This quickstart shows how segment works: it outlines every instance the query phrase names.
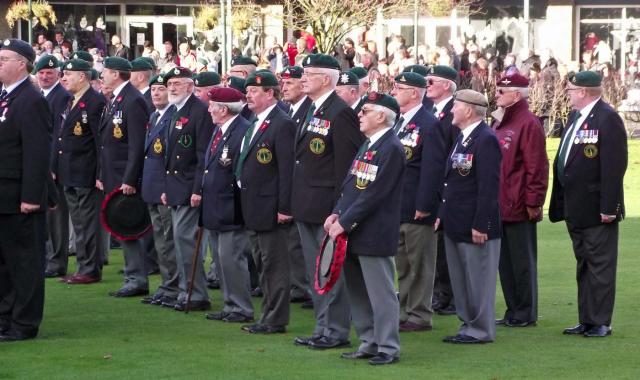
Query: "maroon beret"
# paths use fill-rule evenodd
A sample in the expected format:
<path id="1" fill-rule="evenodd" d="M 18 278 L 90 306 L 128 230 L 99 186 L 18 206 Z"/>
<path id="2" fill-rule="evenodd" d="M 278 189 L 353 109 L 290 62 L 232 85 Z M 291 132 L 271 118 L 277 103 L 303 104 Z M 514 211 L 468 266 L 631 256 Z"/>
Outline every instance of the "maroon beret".
<path id="1" fill-rule="evenodd" d="M 524 88 L 529 86 L 529 80 L 525 77 L 518 73 L 510 73 L 503 76 L 497 81 L 496 87 L 511 87 Z"/>
<path id="2" fill-rule="evenodd" d="M 208 96 L 210 101 L 218 102 L 223 103 L 232 103 L 244 100 L 244 94 L 236 89 L 228 87 L 215 87 L 208 91 Z"/>

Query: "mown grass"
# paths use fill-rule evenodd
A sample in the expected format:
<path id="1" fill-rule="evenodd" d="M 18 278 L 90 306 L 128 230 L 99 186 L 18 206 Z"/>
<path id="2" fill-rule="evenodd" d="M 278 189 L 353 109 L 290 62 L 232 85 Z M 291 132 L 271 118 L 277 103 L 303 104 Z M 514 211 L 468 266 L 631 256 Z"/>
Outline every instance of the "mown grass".
<path id="1" fill-rule="evenodd" d="M 202 312 L 186 314 L 140 304 L 138 299 L 115 299 L 107 296 L 107 291 L 118 288 L 121 279 L 117 272 L 123 263 L 120 251 L 114 251 L 101 283 L 89 286 L 68 286 L 48 279 L 44 322 L 38 340 L 0 345 L 0 379 L 305 379 L 318 378 L 341 379 L 587 379 L 640 379 L 640 328 L 637 323 L 640 312 L 640 256 L 638 252 L 640 224 L 640 193 L 636 190 L 640 184 L 640 141 L 630 141 L 629 167 L 625 181 L 628 218 L 621 225 L 616 307 L 613 322 L 614 335 L 605 339 L 562 336 L 561 330 L 577 322 L 575 262 L 565 226 L 544 221 L 539 226 L 539 322 L 536 327 L 521 329 L 498 328 L 497 339 L 493 344 L 472 347 L 443 344 L 441 338 L 455 332 L 459 322 L 456 317 L 434 317 L 434 331 L 401 335 L 402 352 L 400 364 L 380 368 L 363 363 L 338 359 L 339 350 L 319 352 L 292 345 L 293 337 L 310 333 L 313 323 L 312 312 L 293 304 L 288 334 L 272 336 L 254 336 L 241 332 L 238 325 L 206 321 Z M 221 294 L 213 290 L 211 294 L 215 310 L 221 308 Z M 499 315 L 505 308 L 499 289 L 496 307 Z M 549 140 L 548 148 L 551 157 L 557 146 L 557 140 Z M 157 285 L 159 276 L 152 276 L 152 287 Z"/>

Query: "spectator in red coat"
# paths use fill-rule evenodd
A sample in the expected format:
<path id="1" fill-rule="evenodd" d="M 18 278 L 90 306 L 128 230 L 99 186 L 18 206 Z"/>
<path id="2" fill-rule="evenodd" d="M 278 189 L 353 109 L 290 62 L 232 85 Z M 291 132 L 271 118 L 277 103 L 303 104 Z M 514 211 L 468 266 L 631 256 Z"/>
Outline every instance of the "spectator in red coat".
<path id="1" fill-rule="evenodd" d="M 545 146 L 545 135 L 539 119 L 530 111 L 527 100 L 529 80 L 517 72 L 502 77 L 497 83 L 496 102 L 499 108 L 493 125 L 500 144 L 503 156 L 501 166 L 499 202 L 503 226 L 499 267 L 500 280 L 507 308 L 503 318 L 495 322 L 510 327 L 522 327 L 535 325 L 537 318 L 537 224 L 542 218 L 542 209 L 547 191 L 549 166 Z"/>

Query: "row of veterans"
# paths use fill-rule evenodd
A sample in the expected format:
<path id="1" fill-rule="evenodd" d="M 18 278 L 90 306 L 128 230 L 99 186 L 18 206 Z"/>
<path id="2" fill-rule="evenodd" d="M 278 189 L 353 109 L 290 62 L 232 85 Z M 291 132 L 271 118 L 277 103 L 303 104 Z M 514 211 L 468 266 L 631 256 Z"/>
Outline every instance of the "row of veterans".
<path id="1" fill-rule="evenodd" d="M 484 123 L 488 102 L 481 93 L 456 89 L 457 72 L 447 67 L 410 67 L 396 78 L 392 96 L 365 92 L 355 72 L 342 72 L 335 58 L 317 53 L 304 59 L 303 66 L 285 69 L 279 82 L 273 74 L 243 65 L 244 86 L 201 89 L 189 70 L 180 67 L 153 77 L 148 84 L 151 102 L 130 83 L 132 64 L 120 58 L 107 58 L 102 76 L 102 95 L 90 88 L 90 65 L 79 58 L 63 64 L 62 84 L 71 95 L 54 136 L 51 171 L 63 190 L 78 238 L 78 273 L 65 279 L 68 284 L 100 281 L 101 263 L 97 248 L 99 198 L 116 190 L 132 198 L 140 194 L 151 217 L 163 284 L 143 302 L 183 310 L 207 310 L 211 308 L 201 259 L 192 259 L 199 227 L 215 234 L 224 309 L 207 315 L 207 319 L 247 323 L 242 329 L 251 333 L 284 333 L 289 320 L 289 296 L 292 278 L 301 277 L 308 287 L 317 277 L 316 261 L 324 235 L 348 238 L 343 271 L 331 289 L 321 294 L 311 290 L 316 324 L 311 336 L 295 338 L 296 344 L 317 349 L 347 347 L 351 321 L 361 342 L 357 350 L 341 356 L 348 359 L 368 359 L 371 364 L 393 364 L 400 356 L 399 332 L 432 329 L 434 283 L 438 266 L 444 264 L 444 276 L 449 278 L 454 302 L 438 294 L 438 306 L 451 301 L 462 324 L 457 334 L 444 338 L 446 343 L 492 343 L 497 323 L 512 327 L 533 326 L 537 321 L 536 224 L 541 219 L 548 178 L 544 133 L 538 119 L 527 110 L 527 80 L 516 73 L 499 80 L 496 96 L 501 109 L 492 128 Z M 618 221 L 624 216 L 622 185 L 627 156 L 623 122 L 600 98 L 600 77 L 587 71 L 573 76 L 567 88 L 574 109 L 556 154 L 550 220 L 566 220 L 578 263 L 579 325 L 564 332 L 590 337 L 610 335 L 615 283 Z M 16 183 L 14 198 L 5 200 L 7 217 L 39 232 L 25 244 L 30 255 L 15 255 L 16 226 L 3 232 L 1 252 L 8 287 L 0 340 L 17 340 L 35 337 L 42 314 L 43 282 L 30 280 L 44 276 L 42 204 L 20 193 L 21 189 L 44 195 L 48 176 L 32 175 L 35 185 Z M 26 82 L 32 57 L 17 40 L 8 40 L 0 51 L 3 118 L 18 133 L 34 123 L 36 103 L 43 132 L 50 127 L 49 106 Z M 140 238 L 122 235 L 125 262 L 125 284 L 113 296 L 143 296 L 149 292 Z M 261 317 L 256 324 L 250 297 L 247 246 L 260 273 L 260 284 L 264 294 Z M 495 321 L 494 301 L 498 267 L 507 307 L 504 318 Z M 5 172 L 3 182 L 22 172 L 22 166 L 35 164 L 30 159 Z M 117 223 L 128 227 L 130 212 L 114 216 Z M 38 143 L 38 155 L 46 164 L 49 147 Z M 21 148 L 32 154 L 34 141 L 22 139 Z M 33 262 L 28 273 L 17 263 L 30 257 Z M 296 241 L 301 247 L 301 257 L 291 257 Z M 23 96 L 27 104 L 12 113 Z M 397 270 L 399 298 L 393 286 Z"/>

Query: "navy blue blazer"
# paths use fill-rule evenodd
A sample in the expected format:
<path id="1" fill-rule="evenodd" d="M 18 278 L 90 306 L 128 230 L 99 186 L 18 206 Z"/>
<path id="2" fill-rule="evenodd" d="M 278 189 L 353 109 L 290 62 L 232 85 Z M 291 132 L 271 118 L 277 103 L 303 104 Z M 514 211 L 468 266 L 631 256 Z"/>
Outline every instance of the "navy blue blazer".
<path id="1" fill-rule="evenodd" d="M 397 252 L 397 247 L 399 236 L 400 215 L 402 191 L 402 177 L 406 169 L 404 149 L 392 128 L 364 152 L 356 156 L 344 181 L 341 190 L 341 196 L 332 212 L 339 215 L 338 221 L 348 234 L 348 253 L 369 256 L 394 256 Z"/>
<path id="2" fill-rule="evenodd" d="M 207 107 L 202 101 L 192 94 L 181 109 L 174 114 L 167 130 L 167 152 L 165 157 L 166 177 L 166 193 L 168 206 L 189 205 L 192 194 L 200 194 L 202 186 L 201 175 L 203 171 L 205 155 L 213 129 L 213 123 Z"/>
<path id="3" fill-rule="evenodd" d="M 208 147 L 205 157 L 205 167 L 202 179 L 202 194 L 201 221 L 203 226 L 209 230 L 222 231 L 228 231 L 241 229 L 243 225 L 240 190 L 237 185 L 234 174 L 235 160 L 239 154 L 243 138 L 250 124 L 246 119 L 238 115 L 231 123 L 220 140 L 213 154 Z M 218 126 L 213 134 L 208 146 L 210 147 L 217 132 Z"/>
<path id="4" fill-rule="evenodd" d="M 407 162 L 407 168 L 403 177 L 403 189 L 401 213 L 401 223 L 428 224 L 433 224 L 436 218 L 440 200 L 440 191 L 442 184 L 446 158 L 448 152 L 445 147 L 444 137 L 440 122 L 422 106 L 419 110 L 405 126 L 398 131 L 398 137 L 404 149 Z M 430 216 L 420 220 L 414 220 L 416 210 L 430 213 Z"/>
<path id="5" fill-rule="evenodd" d="M 255 231 L 271 231 L 277 227 L 277 213 L 291 215 L 291 185 L 293 166 L 293 143 L 295 127 L 294 122 L 276 105 L 267 117 L 262 125 L 257 125 L 258 130 L 253 138 L 240 175 L 241 186 L 241 196 L 242 212 L 246 228 Z"/>
<path id="6" fill-rule="evenodd" d="M 579 130 L 591 135 L 591 142 L 584 139 L 578 139 L 577 143 L 569 142 L 571 146 L 564 170 L 562 181 L 558 177 L 557 168 L 558 152 L 553 163 L 553 184 L 548 216 L 552 222 L 566 220 L 578 229 L 601 225 L 601 214 L 617 216 L 616 221 L 623 220 L 625 213 L 624 204 L 623 181 L 627 166 L 628 157 L 626 132 L 623 121 L 611 106 L 600 99 L 595 105 Z M 561 142 L 565 139 L 566 129 Z M 597 132 L 597 139 L 592 136 Z"/>
<path id="7" fill-rule="evenodd" d="M 155 107 L 153 104 L 151 94 L 151 89 L 149 88 L 143 95 L 142 93 L 143 99 L 144 99 L 146 104 L 147 104 L 148 110 L 150 114 L 154 112 L 155 111 Z"/>
<path id="8" fill-rule="evenodd" d="M 313 102 L 309 97 L 305 97 L 305 99 L 298 109 L 291 117 L 295 124 L 297 129 L 301 127 L 305 120 L 307 112 L 308 112 L 309 108 Z"/>
<path id="9" fill-rule="evenodd" d="M 73 100 L 73 96 L 58 82 L 53 89 L 49 92 L 45 98 L 50 106 L 51 112 L 53 116 L 53 130 L 49 132 L 54 136 L 57 136 L 60 127 L 62 123 L 62 115 L 65 111 L 69 103 L 69 102 Z"/>
<path id="10" fill-rule="evenodd" d="M 452 98 L 445 106 L 441 112 L 436 116 L 440 121 L 444 136 L 445 140 L 446 148 L 447 153 L 452 149 L 455 142 L 461 130 L 452 124 L 453 115 L 451 112 L 454 102 Z"/>
<path id="11" fill-rule="evenodd" d="M 149 119 L 148 108 L 140 92 L 128 82 L 112 103 L 107 106 L 101 120 L 100 129 L 101 150 L 99 165 L 99 177 L 103 183 L 105 194 L 110 192 L 124 184 L 138 188 L 140 184 L 144 157 L 144 146 L 146 126 Z"/>
<path id="12" fill-rule="evenodd" d="M 56 175 L 58 183 L 64 186 L 77 187 L 95 187 L 98 167 L 99 132 L 100 118 L 106 102 L 104 97 L 90 87 L 82 96 L 74 107 L 61 117 L 63 120 L 62 125 L 54 136 L 54 148 L 52 163 L 52 172 Z"/>
<path id="13" fill-rule="evenodd" d="M 155 111 L 150 117 L 149 126 L 146 133 L 144 148 L 144 159 L 141 190 L 142 199 L 147 203 L 152 204 L 161 204 L 161 194 L 165 192 L 165 184 L 166 174 L 164 160 L 167 147 L 166 136 L 166 131 L 175 112 L 175 106 L 170 106 L 159 120 L 155 120 Z"/>
<path id="14" fill-rule="evenodd" d="M 489 240 L 499 238 L 501 234 L 501 224 L 498 199 L 502 153 L 497 139 L 493 131 L 483 120 L 471 133 L 466 140 L 462 141 L 462 133 L 457 139 L 454 147 L 447 160 L 444 183 L 439 211 L 440 225 L 447 237 L 456 242 L 472 243 L 472 229 L 487 234 Z M 456 162 L 455 158 L 462 157 L 457 155 L 471 155 L 465 157 L 466 162 Z"/>

